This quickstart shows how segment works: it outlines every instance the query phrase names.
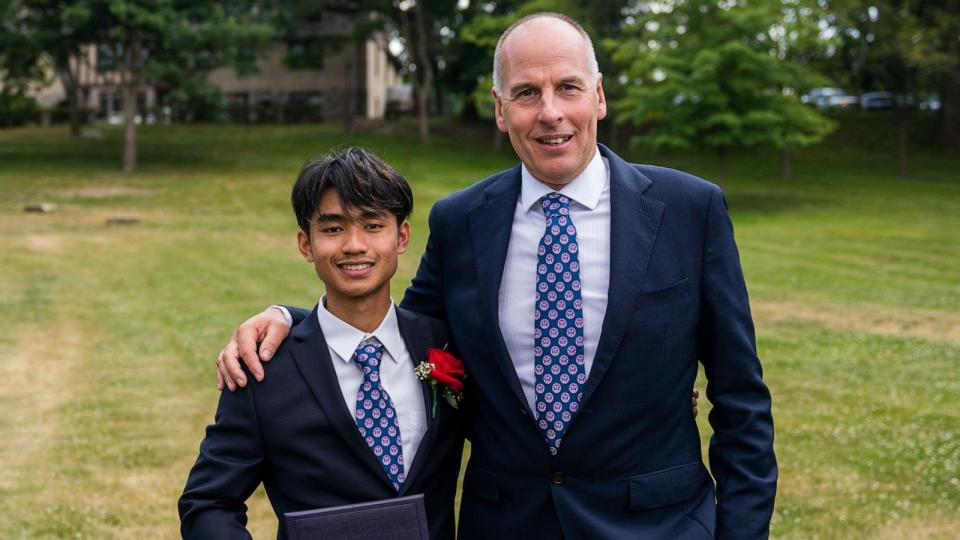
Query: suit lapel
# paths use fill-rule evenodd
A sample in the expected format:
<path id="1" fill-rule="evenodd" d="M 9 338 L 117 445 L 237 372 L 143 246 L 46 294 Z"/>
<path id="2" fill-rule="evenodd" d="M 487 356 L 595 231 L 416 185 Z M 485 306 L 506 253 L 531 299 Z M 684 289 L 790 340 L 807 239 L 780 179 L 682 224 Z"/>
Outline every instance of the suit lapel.
<path id="1" fill-rule="evenodd" d="M 484 203 L 471 211 L 468 217 L 470 223 L 478 284 L 479 308 L 484 330 L 493 348 L 494 358 L 512 390 L 525 409 L 529 407 L 499 327 L 499 292 L 512 229 L 514 212 L 520 193 L 521 177 L 519 164 L 486 190 Z"/>
<path id="2" fill-rule="evenodd" d="M 380 464 L 362 438 L 354 420 L 345 404 L 327 344 L 320 329 L 315 308 L 308 317 L 291 331 L 291 352 L 297 367 L 315 398 L 336 430 L 350 449 L 372 473 L 383 481 L 385 485 L 392 489 L 392 485 Z"/>
<path id="3" fill-rule="evenodd" d="M 581 402 L 586 402 L 598 386 L 611 363 L 628 326 L 638 299 L 643 278 L 649 263 L 664 208 L 664 203 L 641 194 L 651 184 L 650 180 L 607 148 L 600 145 L 601 154 L 608 159 L 610 168 L 611 231 L 610 280 L 607 298 L 607 306 L 598 347 Z"/>
<path id="4" fill-rule="evenodd" d="M 432 389 L 428 381 L 420 381 L 420 385 L 425 409 L 427 430 L 423 437 L 413 462 L 406 465 L 406 477 L 400 492 L 400 496 L 405 493 L 421 469 L 425 468 L 425 463 L 429 458 L 434 441 L 437 435 L 437 420 L 432 413 L 433 403 Z M 430 328 L 421 320 L 404 310 L 396 308 L 397 318 L 399 330 L 409 353 L 414 367 L 427 360 L 427 349 L 431 343 L 430 339 L 431 335 Z"/>

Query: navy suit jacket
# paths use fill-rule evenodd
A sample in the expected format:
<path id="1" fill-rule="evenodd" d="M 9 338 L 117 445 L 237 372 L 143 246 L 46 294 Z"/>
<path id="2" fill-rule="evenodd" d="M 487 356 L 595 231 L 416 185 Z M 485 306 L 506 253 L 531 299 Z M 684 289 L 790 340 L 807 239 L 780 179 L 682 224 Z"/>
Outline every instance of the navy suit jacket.
<path id="1" fill-rule="evenodd" d="M 398 496 L 377 460 L 361 437 L 344 400 L 315 311 L 291 330 L 290 336 L 277 351 L 275 360 L 265 365 L 266 379 L 233 392 L 222 392 L 214 424 L 209 427 L 179 503 L 182 535 L 188 539 L 247 538 L 245 501 L 262 481 L 280 524 L 278 538 L 286 538 L 283 513 L 391 498 Z M 423 383 L 423 397 L 429 425 L 399 495 L 423 494 L 432 539 L 454 538 L 454 501 L 463 443 L 461 416 L 440 396 L 434 417 L 430 385 Z M 450 340 L 444 323 L 398 308 L 398 327 L 415 364 L 426 359 L 427 347 L 442 347 Z"/>
<path id="2" fill-rule="evenodd" d="M 447 321 L 468 373 L 466 392 L 471 401 L 466 430 L 472 446 L 464 484 L 459 526 L 460 538 L 766 538 L 776 490 L 777 469 L 773 449 L 771 402 L 756 352 L 754 330 L 733 231 L 721 190 L 713 184 L 675 170 L 627 163 L 602 145 L 600 151 L 610 165 L 611 227 L 610 281 L 607 307 L 598 349 L 579 409 L 556 456 L 551 456 L 528 406 L 498 325 L 498 295 L 521 182 L 520 166 L 501 172 L 437 202 L 429 215 L 430 235 L 417 273 L 401 304 L 405 308 Z M 711 478 L 702 462 L 698 429 L 689 409 L 690 396 L 700 361 L 708 379 L 706 394 L 713 406 L 709 419 L 714 432 L 710 445 Z"/>

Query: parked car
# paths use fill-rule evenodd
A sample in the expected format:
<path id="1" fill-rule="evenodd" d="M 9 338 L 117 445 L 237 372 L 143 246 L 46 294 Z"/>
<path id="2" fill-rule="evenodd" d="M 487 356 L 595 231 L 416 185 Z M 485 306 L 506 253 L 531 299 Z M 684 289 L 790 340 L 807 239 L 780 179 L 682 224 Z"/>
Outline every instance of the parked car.
<path id="1" fill-rule="evenodd" d="M 859 102 L 858 98 L 850 94 L 846 91 L 840 88 L 830 87 L 813 88 L 807 95 L 800 98 L 804 102 L 816 106 L 819 110 L 834 109 L 849 109 L 857 106 Z"/>
<path id="2" fill-rule="evenodd" d="M 935 111 L 941 109 L 941 103 L 939 99 L 935 96 L 924 96 L 917 99 L 917 107 L 922 110 L 926 110 Z"/>
<path id="3" fill-rule="evenodd" d="M 886 91 L 877 91 L 863 94 L 860 99 L 860 107 L 864 110 L 876 110 L 891 109 L 897 103 L 902 105 L 904 100 L 898 99 L 895 103 L 895 97 L 893 93 Z"/>

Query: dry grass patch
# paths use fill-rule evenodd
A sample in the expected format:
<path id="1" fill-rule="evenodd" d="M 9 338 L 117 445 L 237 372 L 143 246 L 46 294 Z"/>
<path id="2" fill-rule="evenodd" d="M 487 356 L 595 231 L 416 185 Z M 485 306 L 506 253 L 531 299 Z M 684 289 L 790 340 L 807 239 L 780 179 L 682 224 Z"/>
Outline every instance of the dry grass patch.
<path id="1" fill-rule="evenodd" d="M 62 239 L 59 235 L 41 234 L 29 234 L 24 237 L 24 244 L 29 252 L 42 254 L 59 252 L 62 247 Z"/>
<path id="2" fill-rule="evenodd" d="M 58 196 L 66 198 L 76 198 L 99 199 L 128 196 L 146 196 L 150 195 L 154 192 L 148 189 L 125 186 L 87 186 L 87 187 L 67 189 L 57 193 Z"/>
<path id="3" fill-rule="evenodd" d="M 827 303 L 819 303 L 752 301 L 751 306 L 756 323 L 761 329 L 764 325 L 792 321 L 814 322 L 828 329 L 854 331 L 872 334 L 908 338 L 916 338 L 960 345 L 960 313 L 955 313 L 931 310 L 895 308 L 888 305 L 872 305 L 868 304 L 846 305 Z"/>
<path id="4" fill-rule="evenodd" d="M 925 540 L 954 540 L 960 537 L 960 516 L 933 515 L 920 518 L 901 519 L 887 524 L 877 531 L 877 540 L 900 540 L 904 539 Z"/>
<path id="5" fill-rule="evenodd" d="M 16 493 L 36 493 L 42 495 L 48 485 L 46 480 L 57 472 L 51 470 L 48 454 L 55 444 L 58 431 L 59 409 L 71 399 L 73 387 L 71 383 L 77 370 L 83 368 L 84 356 L 82 352 L 83 332 L 69 321 L 57 320 L 43 326 L 28 328 L 10 351 L 1 351 L 0 360 L 5 377 L 4 385 L 0 385 L 0 401 L 3 405 L 4 416 L 0 426 L 0 490 Z M 13 515 L 23 502 L 5 498 L 0 507 L 6 509 L 0 515 Z M 31 504 L 43 504 L 43 499 L 32 500 Z"/>

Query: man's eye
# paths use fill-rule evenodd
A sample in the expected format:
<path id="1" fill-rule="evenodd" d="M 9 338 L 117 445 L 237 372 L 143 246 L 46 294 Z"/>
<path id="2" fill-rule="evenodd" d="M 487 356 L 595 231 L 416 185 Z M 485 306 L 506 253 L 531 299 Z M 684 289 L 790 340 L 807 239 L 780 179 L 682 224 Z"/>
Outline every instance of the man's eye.
<path id="1" fill-rule="evenodd" d="M 568 83 L 565 83 L 560 86 L 561 91 L 568 92 L 572 92 L 577 91 L 580 89 L 576 85 Z"/>
<path id="2" fill-rule="evenodd" d="M 535 95 L 535 91 L 532 89 L 529 88 L 518 91 L 515 97 L 518 98 L 522 98 L 531 97 Z"/>
<path id="3" fill-rule="evenodd" d="M 384 225 L 380 223 L 369 223 L 365 225 L 365 228 L 369 230 L 378 230 L 383 229 Z"/>
<path id="4" fill-rule="evenodd" d="M 338 226 L 327 226 L 322 228 L 321 227 L 320 232 L 324 234 L 333 234 L 337 233 L 342 232 L 343 228 Z"/>

